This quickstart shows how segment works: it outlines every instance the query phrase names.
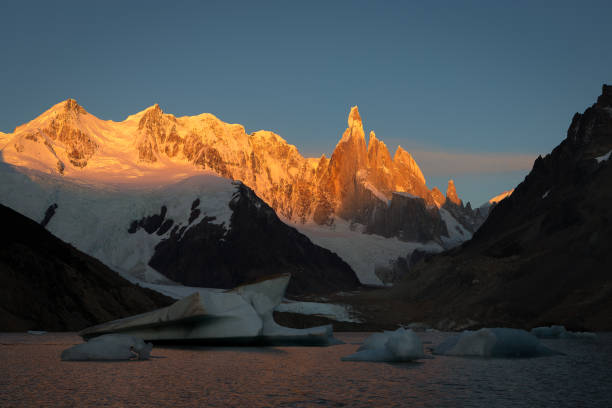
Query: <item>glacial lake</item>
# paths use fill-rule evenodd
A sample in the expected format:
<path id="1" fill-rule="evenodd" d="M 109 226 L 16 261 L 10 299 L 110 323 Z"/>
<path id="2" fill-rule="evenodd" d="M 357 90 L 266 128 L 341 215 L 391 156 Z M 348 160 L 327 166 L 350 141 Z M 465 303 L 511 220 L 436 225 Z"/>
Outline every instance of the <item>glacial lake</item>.
<path id="1" fill-rule="evenodd" d="M 171 348 L 154 347 L 151 360 L 130 362 L 61 362 L 61 351 L 82 341 L 75 333 L 50 333 L 38 336 L 21 333 L 0 333 L 0 407 L 63 406 L 254 407 L 612 407 L 612 333 L 600 333 L 597 340 L 542 340 L 545 345 L 564 354 L 558 356 L 516 359 L 487 359 L 437 356 L 417 363 L 379 363 L 341 362 L 340 357 L 353 353 L 370 333 L 336 333 L 336 337 L 347 344 L 329 347 L 220 348 L 204 347 Z M 428 332 L 419 334 L 428 348 L 439 344 L 449 333 Z"/>

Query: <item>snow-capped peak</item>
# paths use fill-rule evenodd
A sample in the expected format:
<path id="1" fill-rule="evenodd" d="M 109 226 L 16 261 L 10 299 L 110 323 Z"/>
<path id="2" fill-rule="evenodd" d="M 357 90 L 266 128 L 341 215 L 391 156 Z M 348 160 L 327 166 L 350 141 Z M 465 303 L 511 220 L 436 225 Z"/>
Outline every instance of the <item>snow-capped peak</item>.
<path id="1" fill-rule="evenodd" d="M 206 169 L 224 177 L 243 181 L 284 217 L 303 222 L 315 218 L 322 222 L 352 200 L 352 207 L 361 201 L 355 179 L 390 200 L 393 191 L 402 191 L 425 198 L 428 204 L 433 204 L 425 179 L 417 163 L 407 151 L 399 147 L 393 159 L 383 141 L 371 132 L 367 150 L 362 119 L 357 106 L 352 107 L 348 116 L 347 126 L 330 159 L 324 156 L 314 159 L 302 157 L 297 148 L 275 133 L 263 130 L 248 135 L 242 125 L 226 123 L 211 114 L 176 117 L 163 111 L 157 103 L 119 122 L 100 119 L 88 112 L 72 98 L 55 105 L 33 120 L 17 128 L 14 133 L 0 136 L 3 158 L 7 163 L 75 179 L 138 184 L 156 180 L 160 183 L 173 182 Z"/>
<path id="2" fill-rule="evenodd" d="M 498 203 L 507 197 L 511 195 L 514 191 L 514 189 L 513 189 L 502 192 L 498 195 L 495 196 L 488 200 L 488 203 L 491 204 L 496 204 Z"/>

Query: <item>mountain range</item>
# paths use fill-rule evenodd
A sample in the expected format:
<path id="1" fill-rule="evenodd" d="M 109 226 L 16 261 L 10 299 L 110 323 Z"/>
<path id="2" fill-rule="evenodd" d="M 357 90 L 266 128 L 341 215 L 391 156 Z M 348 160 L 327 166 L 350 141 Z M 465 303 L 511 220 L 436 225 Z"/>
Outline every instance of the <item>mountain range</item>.
<path id="1" fill-rule="evenodd" d="M 40 224 L 39 230 L 21 221 L 11 225 L 52 242 L 42 227 L 140 286 L 185 285 L 227 288 L 277 272 L 291 272 L 290 295 L 307 295 L 351 291 L 363 284 L 398 283 L 392 288 L 343 297 L 368 321 L 387 327 L 402 321 L 422 321 L 445 330 L 492 325 L 520 327 L 561 323 L 577 329 L 611 330 L 610 242 L 610 227 L 612 127 L 612 87 L 605 84 L 597 103 L 572 119 L 566 139 L 546 157 L 538 157 L 530 174 L 514 189 L 503 193 L 476 209 L 462 202 L 451 179 L 445 195 L 438 188 L 428 189 L 425 178 L 411 155 L 399 146 L 393 156 L 372 131 L 366 145 L 362 119 L 356 106 L 351 109 L 347 127 L 330 158 L 303 158 L 296 148 L 274 133 L 262 131 L 247 134 L 242 126 L 223 122 L 209 114 L 179 118 L 163 112 L 157 104 L 120 122 L 97 119 L 71 99 L 58 104 L 10 134 L 0 134 L 0 201 Z M 24 288 L 23 271 L 17 271 L 13 251 L 3 251 L 0 274 L 10 287 Z M 115 313 L 168 301 L 134 289 L 142 303 L 130 306 L 118 297 Z M 130 284 L 117 280 L 101 290 Z M 27 315 L 19 316 L 22 326 L 29 324 Z M 40 262 L 67 264 L 56 258 Z M 10 220 L 19 218 L 3 208 Z M 50 255 L 44 248 L 32 250 Z M 43 285 L 57 285 L 47 279 Z M 65 315 L 60 325 L 71 319 Z"/>
<path id="2" fill-rule="evenodd" d="M 171 190 L 185 180 L 205 173 L 240 182 L 254 192 L 253 197 L 271 207 L 282 221 L 297 229 L 317 245 L 337 253 L 356 273 L 362 283 L 379 284 L 387 282 L 377 270 L 389 266 L 399 257 L 409 256 L 414 249 L 436 252 L 452 247 L 470 238 L 484 219 L 484 215 L 461 202 L 451 179 L 445 197 L 438 188 L 428 189 L 424 175 L 412 156 L 399 146 L 392 158 L 385 144 L 371 131 L 367 146 L 362 121 L 357 106 L 350 110 L 347 127 L 330 158 L 304 158 L 294 146 L 272 132 L 262 131 L 247 134 L 243 126 L 224 122 L 210 114 L 179 118 L 165 112 L 156 104 L 119 122 L 100 119 L 89 113 L 71 98 L 54 106 L 33 120 L 16 128 L 12 134 L 3 134 L 0 140 L 2 160 L 11 168 L 30 176 L 14 185 L 4 183 L 3 203 L 37 220 L 43 219 L 51 206 L 57 215 L 47 226 L 52 232 L 91 255 L 97 256 L 112 267 L 140 277 L 156 275 L 153 271 L 168 270 L 169 259 L 161 263 L 160 256 L 153 257 L 151 248 L 141 252 L 141 258 L 125 257 L 119 261 L 105 251 L 104 236 L 96 234 L 96 243 L 82 244 L 90 239 L 71 234 L 74 217 L 61 221 L 68 213 L 81 214 L 89 210 L 78 206 L 87 200 L 87 194 L 97 196 L 99 191 Z M 168 203 L 162 200 L 155 207 L 135 205 L 139 201 L 134 194 L 122 193 L 115 196 L 131 196 L 132 205 L 139 208 L 128 222 L 154 216 Z M 159 240 L 191 237 L 192 221 L 184 220 L 182 231 L 166 229 L 158 230 Z M 19 188 L 32 183 L 47 186 L 34 189 L 37 204 L 25 200 Z M 91 187 L 87 193 L 60 205 L 54 197 L 64 196 L 63 192 L 83 191 L 83 185 Z M 190 273 L 183 276 L 183 284 L 212 284 L 210 279 L 197 279 Z M 199 197 L 182 190 L 182 207 L 189 205 Z M 97 213 L 90 216 L 111 221 L 114 215 Z M 232 199 L 224 196 L 220 205 L 226 209 Z M 216 274 L 222 276 L 227 269 L 220 268 Z M 201 212 L 203 218 L 217 215 Z M 209 222 L 220 226 L 220 218 Z M 225 232 L 231 221 L 226 217 Z M 224 241 L 227 251 L 232 242 Z"/>

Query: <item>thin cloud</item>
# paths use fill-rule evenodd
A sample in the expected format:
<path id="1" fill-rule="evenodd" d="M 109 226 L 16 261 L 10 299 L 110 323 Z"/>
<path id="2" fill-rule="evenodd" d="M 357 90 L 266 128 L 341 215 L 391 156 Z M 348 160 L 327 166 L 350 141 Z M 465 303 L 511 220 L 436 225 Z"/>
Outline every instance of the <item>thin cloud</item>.
<path id="1" fill-rule="evenodd" d="M 479 174 L 502 173 L 521 171 L 527 171 L 531 169 L 537 156 L 536 154 L 489 153 L 472 153 L 414 150 L 409 152 L 411 153 L 419 165 L 424 174 L 430 176 L 435 176 L 465 174 Z"/>

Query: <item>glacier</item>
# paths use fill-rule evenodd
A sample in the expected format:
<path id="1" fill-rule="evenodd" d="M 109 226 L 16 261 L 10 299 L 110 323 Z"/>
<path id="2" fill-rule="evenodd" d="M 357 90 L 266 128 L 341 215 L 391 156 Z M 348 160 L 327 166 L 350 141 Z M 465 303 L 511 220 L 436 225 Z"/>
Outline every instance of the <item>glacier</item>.
<path id="1" fill-rule="evenodd" d="M 297 223 L 285 218 L 283 221 L 305 235 L 315 244 L 327 248 L 336 253 L 354 270 L 361 283 L 374 286 L 385 286 L 376 273 L 377 266 L 385 266 L 399 257 L 409 257 L 416 248 L 425 252 L 437 253 L 442 251 L 443 247 L 435 242 L 422 243 L 401 241 L 396 237 L 386 238 L 380 235 L 363 233 L 364 224 L 352 223 L 335 216 L 332 227 L 319 225 L 313 222 L 303 223 Z"/>

